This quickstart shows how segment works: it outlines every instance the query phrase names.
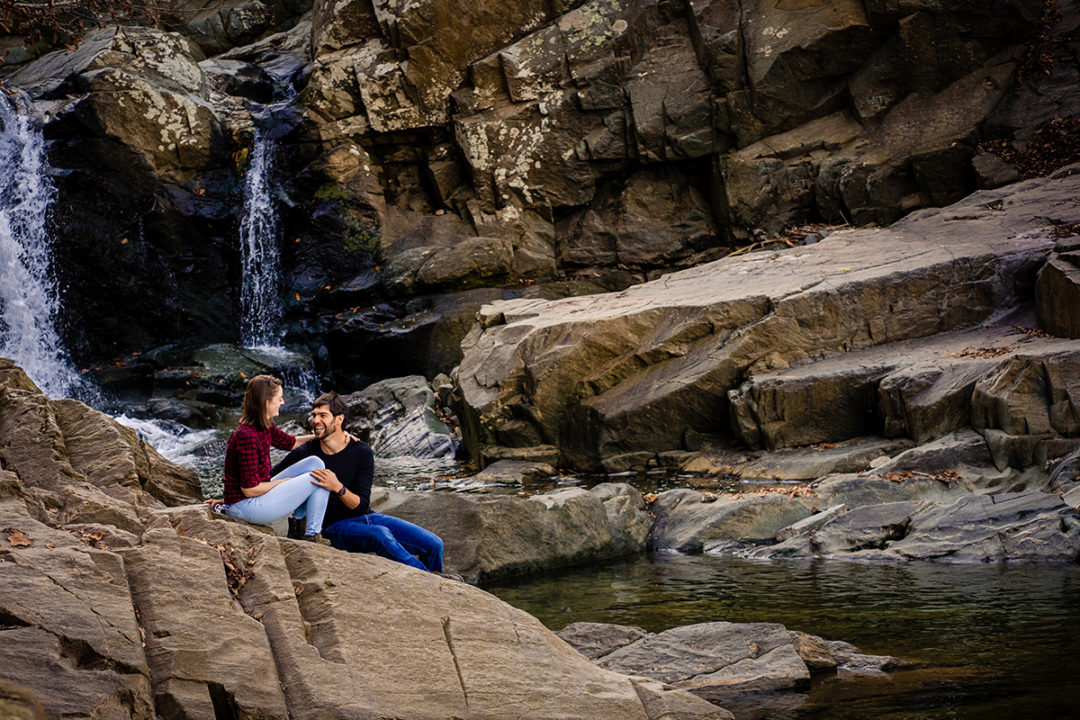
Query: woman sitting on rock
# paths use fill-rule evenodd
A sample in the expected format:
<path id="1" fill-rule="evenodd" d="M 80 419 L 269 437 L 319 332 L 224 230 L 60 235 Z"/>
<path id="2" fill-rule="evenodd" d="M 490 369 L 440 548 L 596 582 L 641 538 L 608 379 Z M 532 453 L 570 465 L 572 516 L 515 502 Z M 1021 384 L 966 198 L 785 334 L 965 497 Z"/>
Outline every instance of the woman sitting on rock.
<path id="1" fill-rule="evenodd" d="M 244 397 L 240 422 L 228 441 L 225 458 L 223 485 L 224 500 L 206 500 L 212 508 L 229 516 L 255 524 L 266 524 L 292 513 L 294 517 L 307 517 L 305 539 L 326 543 L 320 535 L 329 495 L 326 489 L 313 484 L 310 471 L 326 466 L 318 457 L 309 457 L 285 468 L 274 477 L 270 477 L 270 446 L 289 451 L 315 436 L 309 435 L 297 438 L 277 428 L 273 423 L 283 403 L 283 388 L 280 379 L 267 375 L 259 375 L 249 380 Z"/>

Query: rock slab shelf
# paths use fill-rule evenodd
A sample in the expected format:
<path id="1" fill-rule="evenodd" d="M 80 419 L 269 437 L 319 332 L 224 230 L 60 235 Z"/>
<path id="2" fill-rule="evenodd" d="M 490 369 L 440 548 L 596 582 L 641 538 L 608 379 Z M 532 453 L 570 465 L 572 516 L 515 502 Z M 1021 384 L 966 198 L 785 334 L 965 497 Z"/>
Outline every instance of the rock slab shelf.
<path id="1" fill-rule="evenodd" d="M 481 310 L 478 323 L 463 342 L 464 358 L 458 371 L 465 442 L 481 457 L 506 456 L 505 448 L 558 447 L 562 466 L 590 470 L 641 466 L 662 451 L 687 449 L 687 434 L 733 435 L 730 392 L 757 376 L 867 348 L 884 346 L 981 326 L 1033 298 L 1034 277 L 1057 247 L 1056 227 L 1080 223 L 1080 177 L 1072 167 L 1050 178 L 1022 182 L 1005 189 L 977 193 L 948 208 L 920 211 L 888 228 L 838 231 L 815 245 L 725 258 L 618 292 L 552 301 L 519 299 L 492 303 Z"/>

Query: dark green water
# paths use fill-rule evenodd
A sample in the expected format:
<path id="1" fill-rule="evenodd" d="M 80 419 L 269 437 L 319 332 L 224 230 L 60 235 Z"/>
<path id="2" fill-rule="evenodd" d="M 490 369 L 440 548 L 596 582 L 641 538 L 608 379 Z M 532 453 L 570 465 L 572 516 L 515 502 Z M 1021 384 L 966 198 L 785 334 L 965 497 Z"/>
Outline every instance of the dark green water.
<path id="1" fill-rule="evenodd" d="M 736 622 L 779 622 L 794 630 L 854 643 L 864 653 L 896 655 L 916 666 L 876 678 L 842 679 L 834 675 L 818 676 L 808 693 L 794 693 L 774 705 L 737 710 L 737 717 L 822 720 L 1015 719 L 1061 720 L 1080 717 L 1080 565 L 953 565 L 926 563 L 879 565 L 820 560 L 800 562 L 761 562 L 722 557 L 653 556 L 607 567 L 582 570 L 487 589 L 511 604 L 530 612 L 555 631 L 574 621 L 621 623 L 657 631 L 684 624 L 721 620 Z"/>

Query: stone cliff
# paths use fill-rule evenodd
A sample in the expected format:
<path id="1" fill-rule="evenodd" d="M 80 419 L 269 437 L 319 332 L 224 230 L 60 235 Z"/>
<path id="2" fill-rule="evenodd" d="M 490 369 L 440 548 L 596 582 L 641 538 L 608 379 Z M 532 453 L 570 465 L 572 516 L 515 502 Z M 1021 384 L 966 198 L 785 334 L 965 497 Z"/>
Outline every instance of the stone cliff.
<path id="1" fill-rule="evenodd" d="M 290 339 L 326 345 L 321 361 L 338 379 L 447 371 L 461 359 L 458 343 L 480 304 L 516 295 L 551 298 L 623 288 L 660 271 L 699 263 L 772 232 L 813 223 L 889 223 L 916 209 L 952 203 L 979 187 L 994 187 L 1074 158 L 1077 14 L 1075 3 L 1013 0 L 990 9 L 976 2 L 685 0 L 602 0 L 562 3 L 528 0 L 508 4 L 318 0 L 314 2 L 170 1 L 159 18 L 172 34 L 148 28 L 94 30 L 78 47 L 14 66 L 5 84 L 29 91 L 46 114 L 60 195 L 54 219 L 65 250 L 58 264 L 74 307 L 69 333 L 82 361 L 110 358 L 184 337 L 202 343 L 235 339 L 240 268 L 233 238 L 243 168 L 251 142 L 253 108 L 285 93 L 297 98 L 276 112 Z M 103 334 L 84 336 L 76 328 L 92 326 Z"/>

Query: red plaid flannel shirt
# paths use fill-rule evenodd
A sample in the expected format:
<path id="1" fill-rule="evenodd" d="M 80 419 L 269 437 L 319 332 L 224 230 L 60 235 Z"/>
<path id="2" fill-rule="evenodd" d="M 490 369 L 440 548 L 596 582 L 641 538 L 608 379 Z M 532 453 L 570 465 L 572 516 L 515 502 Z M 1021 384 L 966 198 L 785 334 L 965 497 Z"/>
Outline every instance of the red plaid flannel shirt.
<path id="1" fill-rule="evenodd" d="M 285 450 L 291 450 L 295 441 L 295 437 L 271 425 L 268 429 L 261 429 L 245 424 L 239 424 L 231 436 L 226 449 L 223 484 L 225 502 L 230 504 L 246 498 L 240 489 L 253 487 L 261 482 L 270 480 L 270 445 Z"/>

